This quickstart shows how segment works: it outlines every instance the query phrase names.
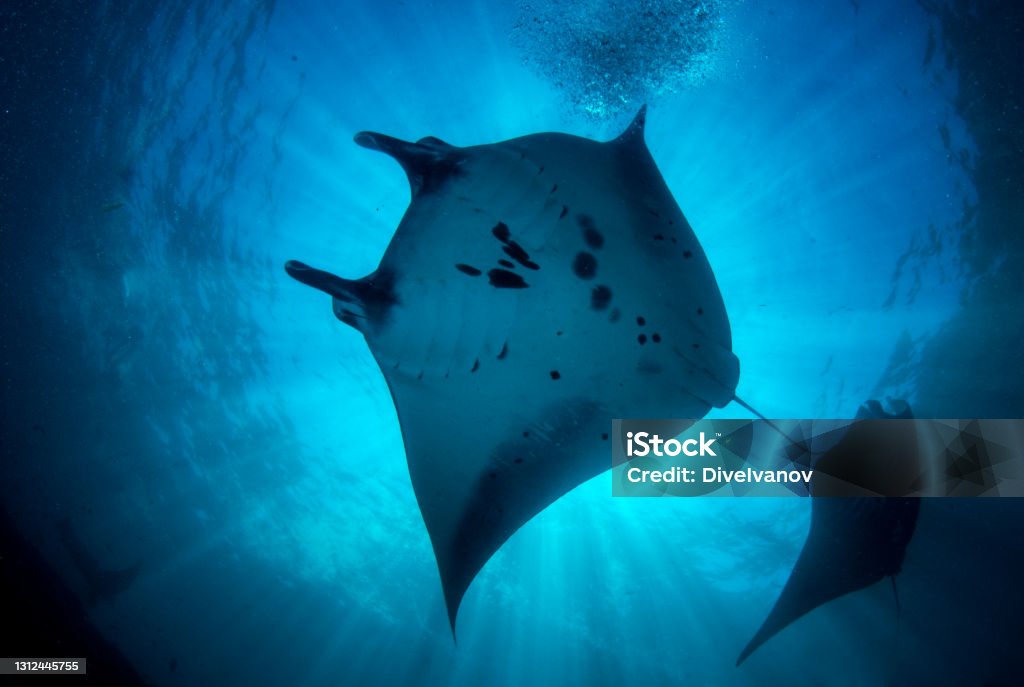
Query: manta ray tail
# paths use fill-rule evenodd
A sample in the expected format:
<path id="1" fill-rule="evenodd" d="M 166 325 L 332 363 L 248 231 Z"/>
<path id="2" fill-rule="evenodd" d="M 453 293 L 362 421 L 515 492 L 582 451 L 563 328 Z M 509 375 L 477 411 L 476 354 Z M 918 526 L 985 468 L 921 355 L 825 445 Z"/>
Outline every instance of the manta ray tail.
<path id="1" fill-rule="evenodd" d="M 808 452 L 809 448 L 806 446 L 806 442 L 802 442 L 795 439 L 789 435 L 773 421 L 767 418 L 752 406 L 739 397 L 734 394 L 733 398 L 739 405 L 753 414 L 777 432 L 792 445 L 804 452 Z"/>

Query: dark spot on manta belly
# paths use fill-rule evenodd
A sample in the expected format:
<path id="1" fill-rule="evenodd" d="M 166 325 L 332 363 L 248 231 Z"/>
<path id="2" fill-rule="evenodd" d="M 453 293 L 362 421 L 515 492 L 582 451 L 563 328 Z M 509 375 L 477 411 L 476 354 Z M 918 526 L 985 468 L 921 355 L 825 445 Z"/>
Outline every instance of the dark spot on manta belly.
<path id="1" fill-rule="evenodd" d="M 563 204 L 561 212 L 559 216 L 559 219 L 563 219 L 568 213 L 568 207 L 564 205 Z"/>
<path id="2" fill-rule="evenodd" d="M 686 249 L 683 253 L 683 257 L 686 259 L 690 259 L 693 255 L 691 251 Z"/>
<path id="3" fill-rule="evenodd" d="M 506 243 L 510 237 L 510 231 L 508 226 L 502 222 L 498 222 L 496 226 L 492 229 L 492 233 L 500 242 Z"/>
<path id="4" fill-rule="evenodd" d="M 591 305 L 592 309 L 599 311 L 606 309 L 609 305 L 612 299 L 613 294 L 610 288 L 603 285 L 595 286 L 591 293 Z"/>
<path id="5" fill-rule="evenodd" d="M 508 268 L 513 269 L 515 265 L 511 261 L 503 259 L 499 259 L 498 262 L 501 265 Z"/>
<path id="6" fill-rule="evenodd" d="M 609 318 L 609 322 L 614 323 L 620 319 L 621 315 L 621 311 L 617 308 L 616 308 L 611 311 Z"/>
<path id="7" fill-rule="evenodd" d="M 517 464 L 521 464 L 523 463 L 523 459 L 519 457 L 518 457 L 514 459 L 514 463 Z"/>
<path id="8" fill-rule="evenodd" d="M 661 341 L 661 337 L 659 333 L 654 333 L 652 336 L 652 341 L 655 343 L 660 343 Z"/>
<path id="9" fill-rule="evenodd" d="M 506 254 L 523 266 L 529 269 L 538 270 L 539 266 L 529 259 L 529 255 L 516 241 L 508 241 L 503 249 Z"/>
<path id="10" fill-rule="evenodd" d="M 511 240 L 511 233 L 507 225 L 500 221 L 492 230 L 492 234 L 501 242 L 505 244 L 503 248 L 504 252 L 514 260 L 526 268 L 536 270 L 540 269 L 538 265 L 530 260 L 530 256 L 522 246 L 516 242 Z M 501 264 L 506 264 L 500 261 Z"/>
<path id="11" fill-rule="evenodd" d="M 527 288 L 528 285 L 521 276 L 508 270 L 495 268 L 490 270 L 488 274 L 490 284 L 496 288 Z"/>
<path id="12" fill-rule="evenodd" d="M 552 380 L 559 380 L 561 377 L 560 372 L 556 370 L 553 370 L 549 373 Z"/>
<path id="13" fill-rule="evenodd" d="M 581 214 L 577 216 L 577 221 L 582 230 L 585 243 L 592 249 L 600 249 L 604 243 L 604 237 L 597 229 L 592 218 L 589 215 Z"/>
<path id="14" fill-rule="evenodd" d="M 638 325 L 642 327 L 643 326 L 645 326 L 646 322 L 645 318 L 639 315 L 636 319 Z"/>
<path id="15" fill-rule="evenodd" d="M 479 276 L 482 274 L 481 270 L 466 264 L 459 263 L 455 265 L 456 269 L 470 276 Z"/>
<path id="16" fill-rule="evenodd" d="M 608 434 L 606 433 L 602 433 L 601 437 L 603 441 L 604 440 L 608 440 Z"/>
<path id="17" fill-rule="evenodd" d="M 508 344 L 509 343 L 505 342 L 501 350 L 497 356 L 497 360 L 502 360 L 507 356 L 508 352 Z"/>
<path id="18" fill-rule="evenodd" d="M 471 370 L 471 373 L 475 373 L 479 368 L 480 366 L 479 359 L 476 359 L 473 366 Z"/>
<path id="19" fill-rule="evenodd" d="M 697 314 L 699 315 L 703 315 L 704 311 L 703 312 L 703 308 L 699 307 L 697 309 Z"/>
<path id="20" fill-rule="evenodd" d="M 588 280 L 593 278 L 596 274 L 597 270 L 597 263 L 596 259 L 592 254 L 585 252 L 581 252 L 576 255 L 573 264 L 573 272 L 581 279 Z"/>
<path id="21" fill-rule="evenodd" d="M 640 334 L 637 339 L 639 344 L 642 345 L 646 344 L 647 340 L 647 336 L 644 334 Z"/>

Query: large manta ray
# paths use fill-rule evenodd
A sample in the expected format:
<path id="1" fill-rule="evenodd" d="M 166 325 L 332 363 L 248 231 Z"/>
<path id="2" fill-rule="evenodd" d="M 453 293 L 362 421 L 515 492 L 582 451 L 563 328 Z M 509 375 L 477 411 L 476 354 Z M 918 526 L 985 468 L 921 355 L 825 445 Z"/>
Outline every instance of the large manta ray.
<path id="1" fill-rule="evenodd" d="M 412 201 L 376 271 L 360 280 L 347 280 L 291 260 L 285 267 L 291 276 L 332 296 L 336 317 L 363 333 L 390 387 L 400 421 L 414 489 L 434 548 L 452 626 L 465 590 L 488 559 L 520 526 L 568 491 L 610 467 L 610 420 L 619 417 L 698 417 L 733 400 L 739 370 L 723 301 L 705 254 L 659 172 L 644 142 L 644 108 L 621 136 L 604 143 L 558 133 L 540 133 L 495 144 L 460 148 L 431 137 L 412 143 L 375 133 L 358 133 L 356 143 L 392 155 L 408 173 Z"/>
<path id="2" fill-rule="evenodd" d="M 453 632 L 460 601 L 479 570 L 518 528 L 565 493 L 611 466 L 609 437 L 612 418 L 703 417 L 712 406 L 723 407 L 735 399 L 739 370 L 724 304 L 708 260 L 659 171 L 644 141 L 645 107 L 623 133 L 607 143 L 559 133 L 540 133 L 489 145 L 456 147 L 431 136 L 412 143 L 376 133 L 357 133 L 357 144 L 389 154 L 405 169 L 411 188 L 411 203 L 375 272 L 351 281 L 291 260 L 285 268 L 292 277 L 332 296 L 335 316 L 364 335 L 389 385 L 401 425 L 412 482 L 433 545 Z M 755 646 L 810 608 L 787 600 L 782 612 L 760 635 Z M 835 589 L 812 589 L 810 609 L 838 595 Z"/>

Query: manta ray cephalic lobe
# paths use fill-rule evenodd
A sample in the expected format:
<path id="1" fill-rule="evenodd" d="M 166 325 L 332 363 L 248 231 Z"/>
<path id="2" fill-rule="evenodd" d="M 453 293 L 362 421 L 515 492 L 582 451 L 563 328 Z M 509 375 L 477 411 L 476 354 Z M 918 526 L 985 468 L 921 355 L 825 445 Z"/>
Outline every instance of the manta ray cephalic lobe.
<path id="1" fill-rule="evenodd" d="M 463 595 L 482 566 L 519 527 L 572 488 L 611 467 L 609 439 L 612 418 L 659 417 L 699 418 L 733 400 L 739 372 L 724 304 L 706 256 L 658 170 L 644 140 L 644 107 L 622 135 L 605 143 L 561 133 L 540 133 L 489 145 L 457 147 L 430 136 L 413 143 L 366 131 L 354 137 L 358 145 L 389 154 L 406 170 L 413 199 L 375 272 L 359 280 L 347 280 L 292 260 L 285 267 L 291 276 L 332 296 L 336 317 L 362 332 L 387 381 L 397 409 L 415 493 L 434 548 L 452 628 Z"/>

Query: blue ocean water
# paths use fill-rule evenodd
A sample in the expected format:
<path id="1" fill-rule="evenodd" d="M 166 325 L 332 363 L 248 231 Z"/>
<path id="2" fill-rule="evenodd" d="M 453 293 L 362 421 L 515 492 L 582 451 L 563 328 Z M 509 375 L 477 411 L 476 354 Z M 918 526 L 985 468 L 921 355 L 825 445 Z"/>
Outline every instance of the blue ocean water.
<path id="1" fill-rule="evenodd" d="M 725 301 L 741 366 L 739 394 L 769 417 L 851 417 L 866 398 L 905 397 L 921 417 L 1020 417 L 1024 409 L 1020 339 L 1022 154 L 1019 13 L 1010 3 L 812 2 L 599 2 L 574 4 L 475 2 L 303 2 L 35 4 L 3 8 L 3 185 L 4 369 L 2 498 L 11 518 L 85 604 L 88 589 L 55 524 L 65 518 L 103 567 L 142 566 L 127 589 L 87 607 L 87 617 L 150 684 L 473 685 L 1020 684 L 1013 651 L 1020 643 L 1021 508 L 1015 503 L 927 503 L 899 585 L 899 611 L 888 583 L 843 598 L 801 620 L 736 669 L 735 657 L 771 608 L 807 534 L 810 504 L 800 499 L 612 499 L 607 474 L 572 491 L 522 528 L 483 569 L 462 603 L 456 644 L 449 630 L 434 557 L 410 484 L 398 422 L 387 387 L 359 333 L 335 320 L 325 299 L 286 277 L 283 262 L 297 257 L 355 279 L 374 270 L 409 202 L 408 183 L 393 160 L 353 145 L 352 136 L 365 128 L 412 140 L 431 134 L 457 145 L 475 145 L 542 131 L 562 131 L 603 140 L 619 134 L 642 102 L 648 103 L 647 145 L 709 257 Z M 695 59 L 679 60 L 680 44 L 650 39 L 650 26 L 630 20 L 649 11 L 687 18 Z M 596 34 L 621 47 L 613 56 L 585 38 Z M 736 404 L 712 412 L 719 417 L 749 417 Z"/>

